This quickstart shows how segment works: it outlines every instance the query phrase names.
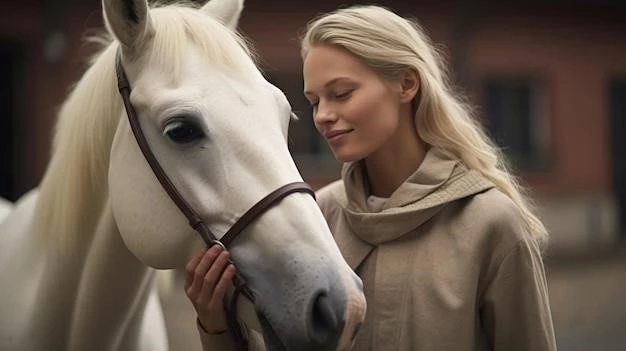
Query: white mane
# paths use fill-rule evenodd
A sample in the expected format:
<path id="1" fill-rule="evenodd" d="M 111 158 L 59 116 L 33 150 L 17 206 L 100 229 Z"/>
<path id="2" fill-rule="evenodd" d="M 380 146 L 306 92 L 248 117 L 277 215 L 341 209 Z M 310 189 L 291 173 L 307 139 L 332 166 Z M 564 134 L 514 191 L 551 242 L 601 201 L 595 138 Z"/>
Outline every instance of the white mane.
<path id="1" fill-rule="evenodd" d="M 115 57 L 119 44 L 111 41 L 95 58 L 83 77 L 79 80 L 60 110 L 54 138 L 52 156 L 40 187 L 40 196 L 36 212 L 37 230 L 42 236 L 42 245 L 55 247 L 67 252 L 82 252 L 91 240 L 90 236 L 107 198 L 107 173 L 110 149 L 122 111 L 121 99 L 117 91 L 115 69 Z M 244 80 L 252 74 L 259 74 L 252 59 L 252 54 L 243 38 L 211 18 L 184 5 L 171 5 L 152 9 L 150 14 L 155 28 L 155 35 L 141 59 L 144 64 L 162 67 L 163 71 L 172 73 L 172 79 L 177 80 L 187 45 L 193 45 L 200 50 L 211 64 L 215 65 L 233 76 Z"/>

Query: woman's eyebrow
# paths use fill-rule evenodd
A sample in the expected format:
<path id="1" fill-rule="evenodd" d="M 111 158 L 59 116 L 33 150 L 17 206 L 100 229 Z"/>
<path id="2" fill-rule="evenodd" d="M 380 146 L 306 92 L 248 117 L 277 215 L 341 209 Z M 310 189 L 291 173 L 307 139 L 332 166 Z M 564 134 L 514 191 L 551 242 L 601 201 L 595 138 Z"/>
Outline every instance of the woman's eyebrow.
<path id="1" fill-rule="evenodd" d="M 349 80 L 349 78 L 347 77 L 341 76 L 332 79 L 324 84 L 324 88 L 326 88 L 330 86 L 343 80 Z M 308 94 L 312 94 L 312 92 L 308 90 L 306 90 L 303 92 L 306 96 Z"/>

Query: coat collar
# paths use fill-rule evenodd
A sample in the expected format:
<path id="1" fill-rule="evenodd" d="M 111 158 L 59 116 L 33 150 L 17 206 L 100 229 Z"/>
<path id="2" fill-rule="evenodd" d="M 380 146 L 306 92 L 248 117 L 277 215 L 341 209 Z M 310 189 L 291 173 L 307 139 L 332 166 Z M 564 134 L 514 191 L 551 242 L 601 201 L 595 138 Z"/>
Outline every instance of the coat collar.
<path id="1" fill-rule="evenodd" d="M 342 175 L 345 191 L 339 195 L 339 203 L 345 210 L 346 219 L 353 232 L 362 241 L 371 245 L 378 245 L 398 238 L 407 233 L 412 231 L 434 216 L 446 204 L 492 188 L 493 184 L 476 171 L 469 170 L 456 158 L 440 149 L 431 147 L 428 151 L 423 162 L 419 167 L 390 197 L 380 212 L 370 212 L 367 205 L 367 199 L 369 191 L 363 162 L 347 163 L 342 170 Z"/>

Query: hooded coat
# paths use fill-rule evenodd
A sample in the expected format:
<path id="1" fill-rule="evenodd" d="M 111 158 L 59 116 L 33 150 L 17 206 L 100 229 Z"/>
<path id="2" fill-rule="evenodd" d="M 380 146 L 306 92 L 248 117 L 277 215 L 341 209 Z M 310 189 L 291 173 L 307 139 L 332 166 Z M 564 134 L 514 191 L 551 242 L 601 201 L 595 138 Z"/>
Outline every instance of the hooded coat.
<path id="1" fill-rule="evenodd" d="M 337 243 L 347 262 L 363 280 L 367 306 L 365 321 L 355 339 L 354 350 L 480 351 L 484 350 L 529 351 L 551 351 L 556 349 L 545 274 L 539 246 L 527 229 L 520 212 L 513 202 L 477 171 L 470 170 L 449 154 L 437 148 L 430 148 L 419 168 L 387 199 L 371 198 L 362 161 L 344 164 L 341 179 L 319 190 L 318 201 Z M 216 349 L 217 344 L 204 334 L 204 350 Z M 220 347 L 225 347 L 223 339 Z"/>

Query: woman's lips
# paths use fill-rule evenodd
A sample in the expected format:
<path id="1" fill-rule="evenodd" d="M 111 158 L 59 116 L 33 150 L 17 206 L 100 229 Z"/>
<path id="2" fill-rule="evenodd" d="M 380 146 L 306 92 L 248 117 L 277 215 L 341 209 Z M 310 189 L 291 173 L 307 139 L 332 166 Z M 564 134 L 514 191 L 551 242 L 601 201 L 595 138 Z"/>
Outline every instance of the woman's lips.
<path id="1" fill-rule="evenodd" d="M 346 135 L 352 131 L 352 129 L 341 129 L 337 130 L 332 130 L 324 133 L 324 137 L 326 138 L 329 143 L 334 143 L 338 142 L 343 139 Z"/>

